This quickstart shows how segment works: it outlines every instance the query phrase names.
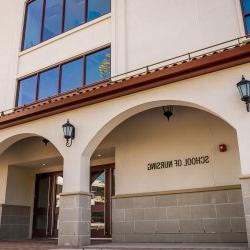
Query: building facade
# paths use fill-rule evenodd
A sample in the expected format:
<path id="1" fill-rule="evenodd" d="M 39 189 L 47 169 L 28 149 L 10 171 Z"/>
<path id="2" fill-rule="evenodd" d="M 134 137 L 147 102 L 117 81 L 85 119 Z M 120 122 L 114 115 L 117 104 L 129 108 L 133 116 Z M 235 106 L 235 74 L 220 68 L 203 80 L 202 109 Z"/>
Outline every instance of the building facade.
<path id="1" fill-rule="evenodd" d="M 249 131 L 250 117 L 235 84 L 239 82 L 249 84 L 250 74 L 250 0 L 187 0 L 29 0 L 14 0 L 5 2 L 0 10 L 0 22 L 2 34 L 0 38 L 0 207 L 0 239 L 58 238 L 58 244 L 62 246 L 81 246 L 90 244 L 90 239 L 110 239 L 114 242 L 250 242 L 250 136 Z M 246 102 L 250 90 L 242 85 Z"/>

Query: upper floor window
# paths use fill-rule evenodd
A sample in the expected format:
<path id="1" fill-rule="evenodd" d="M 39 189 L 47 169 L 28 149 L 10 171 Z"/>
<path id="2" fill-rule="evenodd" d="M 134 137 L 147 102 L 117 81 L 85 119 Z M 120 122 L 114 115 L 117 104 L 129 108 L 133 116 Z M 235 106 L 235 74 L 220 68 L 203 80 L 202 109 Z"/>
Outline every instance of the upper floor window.
<path id="1" fill-rule="evenodd" d="M 110 12 L 111 6 L 111 0 L 31 0 L 27 3 L 26 12 L 22 49 L 24 50 L 29 48 L 69 30 L 78 26 L 84 23 L 95 19 Z"/>
<path id="2" fill-rule="evenodd" d="M 49 97 L 57 95 L 57 94 L 73 90 L 77 88 L 90 85 L 100 81 L 109 79 L 111 74 L 111 52 L 110 47 L 85 55 L 84 55 L 76 59 L 56 66 L 52 68 L 42 72 L 36 74 L 27 78 L 20 80 L 18 84 L 16 105 L 21 106 L 26 105 L 39 100 L 45 99 Z"/>
<path id="3" fill-rule="evenodd" d="M 242 5 L 244 20 L 246 32 L 249 36 L 250 32 L 250 0 L 242 0 Z"/>

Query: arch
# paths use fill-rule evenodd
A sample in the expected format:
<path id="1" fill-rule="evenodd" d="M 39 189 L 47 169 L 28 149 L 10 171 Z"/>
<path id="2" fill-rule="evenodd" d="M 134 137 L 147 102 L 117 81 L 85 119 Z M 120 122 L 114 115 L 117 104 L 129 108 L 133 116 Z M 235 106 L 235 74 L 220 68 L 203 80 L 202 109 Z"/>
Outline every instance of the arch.
<path id="1" fill-rule="evenodd" d="M 219 118 L 229 125 L 230 126 L 235 129 L 235 128 L 232 124 L 219 114 L 205 107 L 195 103 L 183 101 L 173 100 L 158 100 L 160 101 L 156 101 L 148 102 L 134 106 L 133 107 L 121 112 L 111 119 L 101 128 L 87 145 L 82 154 L 83 157 L 90 158 L 93 153 L 98 146 L 107 135 L 115 128 L 120 124 L 129 118 L 137 114 L 150 109 L 158 107 L 170 105 L 179 106 L 184 106 L 192 108 L 195 108 L 211 114 Z"/>
<path id="2" fill-rule="evenodd" d="M 31 137 L 39 137 L 48 139 L 53 146 L 54 146 L 61 156 L 63 156 L 63 155 L 60 151 L 58 147 L 49 139 L 51 138 L 47 138 L 42 135 L 41 135 L 34 133 L 19 133 L 21 134 L 16 134 L 6 138 L 1 141 L 0 142 L 0 155 L 1 155 L 11 146 L 17 142 L 23 139 Z"/>

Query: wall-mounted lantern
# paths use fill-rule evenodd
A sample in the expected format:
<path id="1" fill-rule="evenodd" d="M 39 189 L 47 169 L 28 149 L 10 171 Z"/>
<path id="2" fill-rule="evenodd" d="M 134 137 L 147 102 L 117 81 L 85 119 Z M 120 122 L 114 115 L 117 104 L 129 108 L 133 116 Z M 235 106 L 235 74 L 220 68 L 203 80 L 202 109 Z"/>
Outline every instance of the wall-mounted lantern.
<path id="1" fill-rule="evenodd" d="M 241 81 L 237 83 L 237 87 L 239 91 L 241 98 L 241 100 L 245 102 L 246 103 L 246 107 L 248 112 L 250 111 L 250 81 L 245 79 L 245 78 L 243 75 Z"/>
<path id="2" fill-rule="evenodd" d="M 68 119 L 67 122 L 62 126 L 63 128 L 64 137 L 66 140 L 66 146 L 69 147 L 72 145 L 72 142 L 75 137 L 75 128 L 69 121 Z"/>
<path id="3" fill-rule="evenodd" d="M 163 107 L 165 106 L 161 107 L 163 108 L 163 114 L 168 120 L 169 121 L 171 116 L 173 115 L 173 106 L 169 105 L 171 106 L 167 106 Z"/>

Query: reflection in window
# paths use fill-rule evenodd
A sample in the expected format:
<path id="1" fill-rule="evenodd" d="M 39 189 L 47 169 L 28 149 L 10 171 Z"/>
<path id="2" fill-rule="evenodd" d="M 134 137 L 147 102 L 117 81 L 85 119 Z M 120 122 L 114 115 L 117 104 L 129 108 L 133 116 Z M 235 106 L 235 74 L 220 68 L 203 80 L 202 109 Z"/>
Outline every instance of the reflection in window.
<path id="1" fill-rule="evenodd" d="M 61 92 L 65 92 L 82 86 L 83 84 L 83 58 L 81 58 L 79 59 L 62 65 L 62 77 L 61 88 Z"/>
<path id="2" fill-rule="evenodd" d="M 45 7 L 44 27 L 43 32 L 43 40 L 47 40 L 61 33 L 62 22 L 63 4 L 63 0 L 46 0 Z"/>
<path id="3" fill-rule="evenodd" d="M 33 76 L 19 81 L 19 86 L 17 96 L 18 97 L 16 105 L 21 106 L 26 104 L 30 104 L 35 101 L 45 99 L 49 97 L 54 96 L 60 93 L 68 92 L 83 86 L 92 84 L 101 81 L 106 80 L 110 78 L 111 66 L 111 52 L 110 47 L 94 52 L 90 54 L 81 56 L 81 57 L 76 59 L 57 66 L 42 72 L 40 72 Z"/>
<path id="4" fill-rule="evenodd" d="M 37 77 L 35 76 L 31 76 L 33 77 L 27 78 L 19 82 L 19 91 L 18 102 L 18 106 L 20 106 L 31 103 L 36 100 L 36 93 Z"/>
<path id="5" fill-rule="evenodd" d="M 66 0 L 65 5 L 65 14 L 64 27 L 64 31 L 66 31 L 78 26 L 84 23 L 84 13 L 86 2 L 85 0 Z M 73 15 L 71 14 L 74 13 Z"/>
<path id="6" fill-rule="evenodd" d="M 107 48 L 89 55 L 86 58 L 86 85 L 92 84 L 96 82 L 110 78 L 111 70 L 111 53 L 110 48 Z"/>
<path id="7" fill-rule="evenodd" d="M 245 23 L 246 33 L 249 34 L 250 34 L 250 0 L 242 0 L 243 14 Z"/>
<path id="8" fill-rule="evenodd" d="M 110 12 L 111 5 L 110 0 L 31 0 L 27 2 L 26 19 L 24 29 L 24 35 L 23 40 L 22 49 L 26 49 L 36 45 L 43 41 L 47 40 L 53 37 L 78 26 L 82 24 L 87 21 L 90 21 L 101 16 Z"/>
<path id="9" fill-rule="evenodd" d="M 43 1 L 41 0 L 37 0 L 32 2 L 27 6 L 26 28 L 25 26 L 23 48 L 26 49 L 38 44 L 40 42 L 41 34 L 42 11 L 43 7 Z"/>
<path id="10" fill-rule="evenodd" d="M 47 71 L 40 74 L 39 85 L 39 99 L 43 99 L 57 94 L 58 92 L 58 80 L 59 76 L 58 67 Z"/>
<path id="11" fill-rule="evenodd" d="M 110 12 L 111 4 L 110 0 L 89 0 L 88 3 L 88 11 L 87 20 L 90 21 L 95 19 Z"/>

